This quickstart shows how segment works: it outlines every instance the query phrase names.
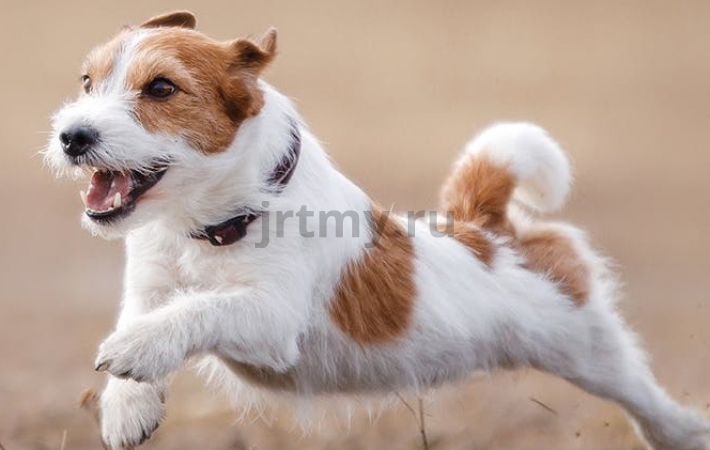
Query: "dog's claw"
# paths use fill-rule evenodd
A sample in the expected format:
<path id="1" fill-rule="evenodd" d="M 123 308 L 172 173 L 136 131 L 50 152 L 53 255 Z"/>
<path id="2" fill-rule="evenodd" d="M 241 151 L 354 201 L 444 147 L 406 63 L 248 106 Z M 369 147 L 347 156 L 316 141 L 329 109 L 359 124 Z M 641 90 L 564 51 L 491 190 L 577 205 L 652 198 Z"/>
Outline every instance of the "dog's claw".
<path id="1" fill-rule="evenodd" d="M 149 382 L 163 378 L 183 364 L 185 357 L 181 346 L 177 346 L 172 342 L 166 339 L 165 325 L 162 321 L 151 320 L 147 318 L 140 318 L 123 329 L 115 331 L 101 344 L 96 359 L 96 371 L 106 371 L 117 378 L 126 379 L 132 379 L 138 382 Z"/>

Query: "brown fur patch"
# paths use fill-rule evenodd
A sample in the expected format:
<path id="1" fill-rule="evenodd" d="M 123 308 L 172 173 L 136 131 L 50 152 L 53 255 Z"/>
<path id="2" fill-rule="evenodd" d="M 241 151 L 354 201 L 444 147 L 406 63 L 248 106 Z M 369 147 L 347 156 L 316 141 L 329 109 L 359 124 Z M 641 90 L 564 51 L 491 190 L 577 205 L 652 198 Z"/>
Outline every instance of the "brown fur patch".
<path id="1" fill-rule="evenodd" d="M 140 43 L 128 75 L 128 86 L 137 92 L 157 77 L 168 78 L 178 86 L 179 92 L 164 101 L 140 97 L 136 106 L 136 114 L 139 120 L 149 131 L 183 136 L 194 148 L 206 153 L 222 152 L 232 142 L 239 126 L 244 120 L 257 114 L 263 106 L 263 95 L 256 82 L 259 71 L 255 68 L 244 69 L 234 66 L 239 57 L 232 45 L 219 43 L 198 33 L 178 28 L 168 28 L 148 37 Z"/>
<path id="2" fill-rule="evenodd" d="M 529 270 L 545 274 L 559 285 L 561 291 L 572 298 L 577 305 L 581 306 L 585 304 L 589 296 L 590 290 L 590 270 L 575 249 L 570 239 L 562 234 L 553 230 L 547 229 L 533 232 L 523 237 L 519 242 L 521 248 L 527 259 L 526 266 Z"/>
<path id="3" fill-rule="evenodd" d="M 413 279 L 414 261 L 414 247 L 406 231 L 394 218 L 390 217 L 377 206 L 372 207 L 372 223 L 375 246 L 367 250 L 359 260 L 352 263 L 345 269 L 330 309 L 330 317 L 340 329 L 354 340 L 362 344 L 372 344 L 385 342 L 397 338 L 406 332 L 411 323 L 416 292 Z"/>
<path id="4" fill-rule="evenodd" d="M 471 250 L 473 254 L 487 266 L 491 268 L 495 254 L 495 248 L 493 244 L 480 230 L 473 228 L 467 224 L 456 222 L 454 225 L 452 237 Z"/>
<path id="5" fill-rule="evenodd" d="M 465 246 L 480 260 L 487 266 L 491 267 L 495 254 L 495 247 L 492 241 L 476 226 L 470 223 L 466 223 L 459 221 L 455 221 L 452 226 L 448 224 L 442 223 L 437 224 L 437 230 L 441 233 L 445 233 L 458 241 Z"/>
<path id="6" fill-rule="evenodd" d="M 507 217 L 507 208 L 515 186 L 515 179 L 508 169 L 495 165 L 486 158 L 475 158 L 467 161 L 461 167 L 456 170 L 446 182 L 442 191 L 442 205 L 445 211 L 452 211 L 455 220 L 472 223 L 480 227 L 502 234 L 511 234 L 512 228 Z"/>
<path id="7" fill-rule="evenodd" d="M 205 153 L 215 153 L 225 150 L 232 141 L 241 123 L 246 119 L 259 113 L 263 105 L 263 94 L 257 83 L 260 73 L 276 55 L 276 33 L 271 29 L 259 44 L 243 38 L 228 42 L 219 42 L 187 28 L 161 25 L 139 43 L 129 64 L 125 87 L 136 96 L 135 116 L 148 131 L 183 137 L 194 148 Z M 115 58 L 135 30 L 129 29 L 120 32 L 112 41 L 96 49 L 90 54 L 85 65 L 85 73 L 91 77 L 94 87 L 112 73 Z M 165 99 L 155 99 L 142 93 L 145 87 L 157 78 L 166 78 L 178 87 L 177 93 Z M 179 15 L 175 20 L 187 20 Z"/>
<path id="8" fill-rule="evenodd" d="M 225 75 L 231 62 L 224 47 L 200 34 L 180 29 L 162 29 L 157 34 L 147 37 L 138 47 L 129 71 L 127 83 L 131 90 L 140 92 L 143 87 L 158 77 L 167 78 L 178 86 L 179 91 L 167 100 L 157 100 L 140 96 L 136 104 L 135 112 L 139 121 L 149 131 L 184 137 L 193 147 L 205 153 L 212 153 L 224 150 L 232 141 L 241 121 L 252 113 L 246 104 L 243 112 L 231 115 L 227 108 L 225 88 L 227 84 Z M 244 88 L 243 98 L 250 98 Z M 255 101 L 261 102 L 259 95 Z"/>

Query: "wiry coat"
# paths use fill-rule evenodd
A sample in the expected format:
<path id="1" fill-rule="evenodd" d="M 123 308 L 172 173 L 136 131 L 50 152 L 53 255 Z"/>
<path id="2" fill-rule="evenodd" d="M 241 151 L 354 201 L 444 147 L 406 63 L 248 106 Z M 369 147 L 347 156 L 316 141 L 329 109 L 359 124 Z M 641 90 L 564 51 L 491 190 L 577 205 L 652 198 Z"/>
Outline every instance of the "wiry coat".
<path id="1" fill-rule="evenodd" d="M 318 141 L 308 131 L 290 101 L 257 77 L 275 53 L 275 33 L 270 32 L 260 44 L 243 39 L 221 44 L 194 31 L 194 18 L 186 12 L 155 18 L 136 29 L 127 29 L 91 55 L 86 69 L 93 88 L 57 114 L 46 158 L 59 170 L 72 171 L 57 140 L 62 131 L 77 123 L 90 123 L 103 137 L 81 166 L 112 170 L 148 170 L 156 159 L 170 165 L 162 180 L 141 197 L 131 215 L 110 223 L 99 223 L 85 216 L 84 224 L 96 234 L 125 237 L 127 254 L 123 308 L 114 333 L 101 345 L 96 366 L 110 373 L 108 386 L 101 397 L 103 439 L 113 449 L 132 447 L 149 436 L 162 418 L 166 376 L 181 367 L 188 356 L 204 356 L 222 376 L 239 378 L 249 385 L 306 396 L 329 392 L 366 393 L 425 388 L 466 376 L 473 371 L 530 366 L 561 376 L 591 393 L 619 402 L 635 419 L 642 434 L 655 449 L 709 450 L 710 426 L 697 414 L 678 405 L 657 385 L 635 340 L 615 311 L 616 292 L 614 278 L 581 231 L 568 224 L 548 222 L 540 214 L 563 206 L 572 179 L 567 159 L 557 144 L 539 127 L 525 123 L 495 125 L 468 143 L 442 192 L 442 210 L 451 212 L 454 223 L 406 220 L 383 209 L 332 165 Z M 225 220 L 242 210 L 261 211 L 245 237 L 228 247 L 193 238 L 196 230 Z M 292 179 L 283 190 L 270 189 L 267 176 L 289 148 L 294 122 L 299 130 L 301 151 Z M 140 95 L 140 87 L 155 77 L 173 77 L 181 88 L 179 95 L 158 104 Z M 319 212 L 356 212 L 339 225 Z M 301 218 L 292 216 L 303 208 L 315 214 Z"/>

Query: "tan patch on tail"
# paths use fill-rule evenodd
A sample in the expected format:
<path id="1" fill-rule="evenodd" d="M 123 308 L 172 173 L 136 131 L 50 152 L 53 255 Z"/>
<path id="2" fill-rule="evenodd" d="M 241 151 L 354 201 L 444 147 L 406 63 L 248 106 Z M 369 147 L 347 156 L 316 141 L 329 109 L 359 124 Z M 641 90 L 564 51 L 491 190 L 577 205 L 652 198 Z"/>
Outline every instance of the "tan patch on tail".
<path id="1" fill-rule="evenodd" d="M 527 259 L 525 267 L 530 270 L 545 274 L 558 284 L 562 292 L 571 297 L 578 306 L 584 305 L 588 299 L 590 292 L 590 281 L 591 275 L 588 267 L 576 251 L 570 238 L 553 230 L 542 230 L 530 234 L 521 239 L 519 243 Z"/>
<path id="2" fill-rule="evenodd" d="M 356 341 L 363 344 L 379 343 L 394 339 L 404 334 L 411 325 L 415 294 L 415 288 L 413 279 L 414 261 L 414 249 L 410 238 L 403 227 L 393 218 L 373 204 L 372 213 L 373 242 L 375 246 L 367 250 L 361 258 L 348 266 L 343 274 L 330 310 L 330 317 L 342 331 Z"/>
<path id="3" fill-rule="evenodd" d="M 455 220 L 472 223 L 489 230 L 502 234 L 511 234 L 512 228 L 507 217 L 507 208 L 516 184 L 513 174 L 507 169 L 496 165 L 484 157 L 476 157 L 466 161 L 451 176 L 446 182 L 442 191 L 442 205 L 445 211 L 452 211 Z"/>
<path id="4" fill-rule="evenodd" d="M 495 248 L 492 242 L 480 231 L 469 227 L 464 224 L 457 224 L 454 225 L 454 233 L 453 237 L 472 251 L 486 266 L 491 267 L 492 265 L 495 254 Z"/>
<path id="5" fill-rule="evenodd" d="M 481 230 L 470 224 L 459 222 L 454 222 L 451 230 L 447 224 L 438 224 L 437 228 L 439 232 L 446 233 L 466 247 L 480 260 L 487 266 L 491 268 L 495 254 L 495 247 L 493 243 Z"/>

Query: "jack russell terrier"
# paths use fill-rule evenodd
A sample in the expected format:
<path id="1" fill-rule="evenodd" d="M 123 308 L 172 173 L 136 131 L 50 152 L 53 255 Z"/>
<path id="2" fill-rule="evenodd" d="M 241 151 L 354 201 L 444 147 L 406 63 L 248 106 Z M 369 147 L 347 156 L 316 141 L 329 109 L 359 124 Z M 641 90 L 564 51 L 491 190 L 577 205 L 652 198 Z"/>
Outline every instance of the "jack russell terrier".
<path id="1" fill-rule="evenodd" d="M 167 378 L 192 356 L 205 358 L 223 377 L 239 379 L 254 387 L 304 396 L 332 393 L 377 393 L 424 389 L 462 378 L 475 371 L 531 367 L 562 377 L 587 391 L 620 404 L 632 417 L 641 436 L 656 450 L 710 450 L 710 425 L 700 414 L 677 404 L 655 381 L 646 358 L 614 307 L 618 296 L 614 276 L 579 228 L 545 219 L 543 213 L 562 207 L 571 185 L 570 166 L 561 148 L 539 127 L 526 123 L 501 123 L 488 128 L 468 143 L 443 187 L 441 207 L 447 218 L 399 217 L 384 209 L 334 167 L 320 143 L 309 131 L 291 102 L 259 77 L 276 55 L 276 31 L 271 29 L 261 38 L 218 42 L 194 30 L 197 19 L 187 11 L 154 17 L 138 27 L 128 27 L 90 53 L 83 67 L 83 93 L 56 114 L 45 158 L 58 173 L 90 177 L 88 189 L 80 194 L 84 204 L 83 225 L 95 235 L 125 238 L 127 257 L 122 307 L 115 330 L 100 346 L 95 369 L 108 372 L 108 383 L 100 398 L 102 440 L 111 449 L 132 448 L 148 438 L 163 418 Z"/>

